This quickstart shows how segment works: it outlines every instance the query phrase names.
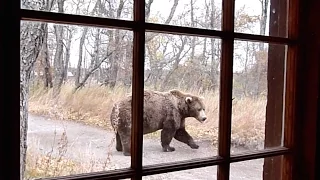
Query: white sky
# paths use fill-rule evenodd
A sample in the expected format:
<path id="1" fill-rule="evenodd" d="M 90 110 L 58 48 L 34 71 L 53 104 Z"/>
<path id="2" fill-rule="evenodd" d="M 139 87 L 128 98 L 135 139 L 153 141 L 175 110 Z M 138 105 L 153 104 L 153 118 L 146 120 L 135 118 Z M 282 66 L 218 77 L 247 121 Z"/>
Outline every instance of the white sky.
<path id="1" fill-rule="evenodd" d="M 169 14 L 173 3 L 173 0 L 154 0 L 154 1 L 151 7 L 151 11 L 150 16 L 156 16 L 159 12 L 161 16 L 166 18 Z M 241 7 L 244 5 L 246 6 L 246 10 L 249 15 L 260 15 L 261 9 L 261 7 L 260 0 L 236 0 L 236 11 Z M 79 32 L 74 35 L 73 44 L 72 42 L 70 61 L 72 67 L 76 67 L 78 60 L 79 41 L 81 35 L 81 31 L 77 31 Z M 190 3 L 190 0 L 180 0 L 180 1 L 176 10 L 175 15 L 179 14 L 183 12 L 186 12 L 185 5 Z M 73 1 L 69 0 L 71 1 L 66 1 L 67 11 L 71 10 L 75 13 L 75 7 L 70 7 L 73 3 L 78 1 Z M 201 8 L 204 7 L 205 0 L 195 0 L 196 2 L 195 6 L 197 6 Z M 259 27 L 255 27 L 252 31 L 251 33 L 259 34 Z M 223 0 L 215 0 L 215 2 L 216 6 L 220 6 L 221 8 L 221 1 Z M 92 8 L 94 3 L 95 3 L 95 0 L 94 0 L 90 3 L 92 4 L 91 8 Z M 234 66 L 238 66 L 236 61 Z M 195 13 L 199 13 L 199 11 L 195 11 Z M 117 0 L 113 0 L 117 2 L 119 1 Z M 206 0 L 207 1 L 212 1 L 210 0 Z"/>

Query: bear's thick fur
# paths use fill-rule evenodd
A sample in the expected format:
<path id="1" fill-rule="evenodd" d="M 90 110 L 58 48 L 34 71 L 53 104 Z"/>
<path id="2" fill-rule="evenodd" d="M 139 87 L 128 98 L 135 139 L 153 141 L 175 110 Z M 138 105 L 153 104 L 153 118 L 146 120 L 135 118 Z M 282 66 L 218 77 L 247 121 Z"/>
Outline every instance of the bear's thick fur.
<path id="1" fill-rule="evenodd" d="M 169 145 L 173 137 L 174 138 L 188 145 L 194 149 L 198 149 L 199 147 L 185 129 L 185 118 L 192 117 L 203 123 L 206 119 L 205 110 L 205 106 L 203 102 L 203 98 L 190 94 L 184 93 L 178 90 L 172 90 L 168 92 L 161 92 L 148 90 L 144 90 L 144 103 L 143 134 L 151 133 L 161 129 L 161 143 L 163 151 L 166 152 L 174 151 L 175 149 Z M 129 96 L 124 99 L 114 104 L 110 117 L 111 123 L 116 133 L 116 147 L 117 151 L 123 151 L 124 156 L 130 156 L 131 138 L 131 112 L 132 102 L 131 96 Z"/>

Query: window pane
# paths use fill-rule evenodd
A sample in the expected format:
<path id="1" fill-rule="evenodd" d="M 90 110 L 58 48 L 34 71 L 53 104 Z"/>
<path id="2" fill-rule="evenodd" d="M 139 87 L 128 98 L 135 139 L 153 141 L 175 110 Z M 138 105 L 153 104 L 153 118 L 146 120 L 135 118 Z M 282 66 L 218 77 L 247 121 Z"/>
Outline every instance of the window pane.
<path id="1" fill-rule="evenodd" d="M 271 180 L 276 179 L 281 176 L 280 171 L 281 173 L 282 156 L 274 156 L 276 157 L 263 158 L 246 161 L 239 162 L 233 163 L 230 166 L 230 180 L 248 180 L 246 179 L 255 180 Z"/>
<path id="2" fill-rule="evenodd" d="M 220 30 L 221 28 L 221 21 L 222 13 L 221 9 L 222 5 L 222 0 L 189 0 L 185 1 L 177 0 L 146 0 L 146 21 L 152 23 L 166 24 L 171 25 L 191 27 Z"/>
<path id="3" fill-rule="evenodd" d="M 252 34 L 272 36 L 287 37 L 287 6 L 288 0 L 252 0 L 250 1 L 246 0 L 235 0 L 235 32 L 247 33 Z"/>
<path id="4" fill-rule="evenodd" d="M 51 12 L 55 12 L 68 14 L 79 15 L 110 18 L 114 19 L 133 20 L 133 0 L 45 0 L 47 1 L 39 0 L 21 0 L 21 8 L 24 9 L 37 10 Z"/>
<path id="5" fill-rule="evenodd" d="M 207 167 L 192 169 L 185 170 L 172 172 L 168 173 L 159 174 L 147 176 L 143 176 L 142 180 L 216 180 L 217 173 L 217 166 L 210 166 L 208 167 Z"/>
<path id="6" fill-rule="evenodd" d="M 143 165 L 162 163 L 205 157 L 210 157 L 217 154 L 218 124 L 219 84 L 220 72 L 219 74 L 221 41 L 220 39 L 202 38 L 198 37 L 166 34 L 147 33 L 145 36 L 151 39 L 146 43 L 145 74 L 145 90 L 156 91 L 160 91 L 160 93 L 152 92 L 146 95 L 146 99 L 144 102 L 145 115 L 144 124 L 145 131 L 143 147 Z M 188 93 L 192 94 L 193 96 L 186 95 Z M 173 89 L 177 90 L 169 93 Z M 202 101 L 200 97 L 204 98 Z"/>
<path id="7" fill-rule="evenodd" d="M 21 21 L 21 55 L 22 61 L 21 77 L 25 78 L 24 85 L 30 88 L 29 95 L 28 140 L 27 164 L 26 173 L 29 178 L 67 175 L 123 168 L 130 166 L 130 156 L 123 156 L 123 153 L 116 150 L 116 137 L 110 122 L 111 111 L 114 111 L 113 119 L 118 118 L 117 110 L 113 110 L 113 104 L 119 100 L 131 91 L 131 85 L 132 41 L 133 33 L 129 31 L 78 26 L 60 25 L 47 23 Z M 34 63 L 33 68 L 29 68 L 32 63 Z M 29 79 L 25 73 L 30 73 Z M 43 37 L 43 44 L 39 40 Z M 117 149 L 121 149 L 121 145 Z"/>
<path id="8" fill-rule="evenodd" d="M 286 45 L 281 45 L 244 41 L 235 41 L 234 50 L 233 98 L 232 111 L 232 118 L 231 153 L 235 153 L 242 151 L 256 149 L 262 149 L 271 147 L 282 146 L 282 141 L 283 105 L 284 72 Z"/>

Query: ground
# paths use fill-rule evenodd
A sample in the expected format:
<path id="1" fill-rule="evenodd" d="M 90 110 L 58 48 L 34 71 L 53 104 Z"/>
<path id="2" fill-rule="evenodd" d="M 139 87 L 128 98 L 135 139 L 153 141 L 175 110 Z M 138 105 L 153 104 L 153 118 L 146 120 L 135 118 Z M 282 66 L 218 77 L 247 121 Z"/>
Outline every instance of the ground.
<path id="1" fill-rule="evenodd" d="M 66 131 L 66 136 L 68 141 L 67 148 L 66 157 L 83 163 L 98 162 L 106 162 L 107 157 L 109 158 L 108 165 L 111 169 L 125 168 L 130 166 L 130 156 L 123 156 L 122 152 L 117 152 L 115 148 L 114 133 L 106 131 L 102 129 L 81 124 L 69 121 L 53 120 L 48 118 L 29 114 L 28 145 L 39 153 L 45 154 L 51 151 L 53 147 L 58 146 L 58 142 L 64 130 Z M 175 140 L 173 140 L 172 145 L 177 150 L 173 152 L 162 152 L 160 141 L 160 137 L 157 139 L 152 139 L 144 137 L 143 158 L 143 165 L 147 165 L 177 161 L 214 156 L 217 152 L 217 148 L 212 146 L 210 141 L 206 141 L 196 140 L 196 141 L 200 147 L 199 149 L 192 149 L 186 145 Z M 216 166 L 208 167 L 196 169 L 175 172 L 144 177 L 145 180 L 150 179 L 177 180 L 181 179 L 186 180 L 198 180 L 215 179 L 216 173 Z M 232 164 L 230 178 L 232 180 L 255 180 L 262 179 L 263 160 L 261 159 Z M 237 149 L 237 151 L 242 151 L 245 149 Z M 56 136 L 54 135 L 56 131 Z"/>

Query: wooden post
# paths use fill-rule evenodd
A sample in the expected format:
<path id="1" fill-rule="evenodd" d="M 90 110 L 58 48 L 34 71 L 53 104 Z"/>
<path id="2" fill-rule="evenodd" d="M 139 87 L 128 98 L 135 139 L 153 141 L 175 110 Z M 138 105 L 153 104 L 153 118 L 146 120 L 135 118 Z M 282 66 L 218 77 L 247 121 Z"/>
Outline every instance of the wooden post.
<path id="1" fill-rule="evenodd" d="M 265 148 L 274 147 L 282 145 L 283 114 L 283 103 L 284 85 L 285 49 L 284 45 L 269 44 L 268 57 L 268 69 L 267 73 L 268 84 L 268 99 L 266 111 L 265 138 Z M 269 34 L 271 36 L 275 36 L 286 37 L 287 33 L 287 1 L 274 0 L 270 0 L 270 11 Z M 265 158 L 263 170 L 263 180 L 273 180 L 281 177 L 281 165 L 282 157 L 271 157 L 269 158 Z"/>

